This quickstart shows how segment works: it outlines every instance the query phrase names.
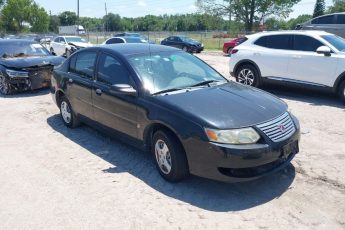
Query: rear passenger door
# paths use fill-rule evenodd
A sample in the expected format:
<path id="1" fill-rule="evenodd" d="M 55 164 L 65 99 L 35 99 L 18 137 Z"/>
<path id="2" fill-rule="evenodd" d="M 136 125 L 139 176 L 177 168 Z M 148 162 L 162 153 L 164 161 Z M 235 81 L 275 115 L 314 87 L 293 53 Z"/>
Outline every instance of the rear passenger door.
<path id="1" fill-rule="evenodd" d="M 70 60 L 67 84 L 67 95 L 74 110 L 77 114 L 93 119 L 92 97 L 91 93 L 93 82 L 95 70 L 95 65 L 97 57 L 97 51 L 84 51 L 72 56 Z"/>
<path id="2" fill-rule="evenodd" d="M 292 43 L 292 35 L 285 34 L 283 35 L 272 35 L 264 36 L 258 39 L 254 44 L 262 48 L 254 50 L 252 59 L 259 67 L 262 76 L 265 77 L 286 78 L 288 75 L 288 62 L 290 57 L 292 53 L 291 49 Z"/>
<path id="3" fill-rule="evenodd" d="M 132 80 L 126 67 L 118 58 L 110 54 L 102 53 L 99 58 L 97 71 L 96 80 L 93 86 L 92 94 L 95 118 L 96 121 L 108 127 L 128 135 L 137 139 L 137 110 L 136 103 L 137 97 L 118 93 L 112 91 L 110 86 L 117 84 L 127 84 L 132 85 L 135 89 L 135 85 Z"/>
<path id="4" fill-rule="evenodd" d="M 294 40 L 293 45 L 294 53 L 291 57 L 289 63 L 289 79 L 300 81 L 304 81 L 305 83 L 318 84 L 323 85 L 332 86 L 334 82 L 334 75 L 336 70 L 338 59 L 334 54 L 330 56 L 326 56 L 322 54 L 319 54 L 315 51 L 321 46 L 325 46 L 322 42 L 313 37 L 305 35 L 294 35 Z"/>

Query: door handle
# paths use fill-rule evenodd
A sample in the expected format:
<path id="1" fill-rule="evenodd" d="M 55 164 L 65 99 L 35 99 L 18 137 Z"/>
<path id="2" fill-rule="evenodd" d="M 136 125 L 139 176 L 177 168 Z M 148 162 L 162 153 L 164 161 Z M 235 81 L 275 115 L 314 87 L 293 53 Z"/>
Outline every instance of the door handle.
<path id="1" fill-rule="evenodd" d="M 102 90 L 100 89 L 96 89 L 96 91 L 95 91 L 97 95 L 102 95 Z"/>
<path id="2" fill-rule="evenodd" d="M 298 55 L 293 55 L 293 58 L 296 59 L 300 59 L 302 57 Z"/>

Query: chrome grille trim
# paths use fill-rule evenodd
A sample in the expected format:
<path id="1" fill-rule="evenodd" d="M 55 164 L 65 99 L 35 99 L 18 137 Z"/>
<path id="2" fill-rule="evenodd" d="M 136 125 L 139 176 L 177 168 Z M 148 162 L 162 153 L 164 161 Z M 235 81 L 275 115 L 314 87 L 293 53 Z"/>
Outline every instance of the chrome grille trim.
<path id="1" fill-rule="evenodd" d="M 268 137 L 274 142 L 279 142 L 287 139 L 293 135 L 296 131 L 296 129 L 292 119 L 291 118 L 288 112 L 287 112 L 277 118 L 267 122 L 255 126 L 259 129 Z M 283 128 L 280 126 L 284 126 L 284 130 L 280 129 Z"/>

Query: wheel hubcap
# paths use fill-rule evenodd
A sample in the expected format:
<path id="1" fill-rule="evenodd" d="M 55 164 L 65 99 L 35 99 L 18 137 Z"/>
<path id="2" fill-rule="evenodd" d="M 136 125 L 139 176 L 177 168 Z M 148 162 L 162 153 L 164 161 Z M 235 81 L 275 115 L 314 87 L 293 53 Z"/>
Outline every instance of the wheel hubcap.
<path id="1" fill-rule="evenodd" d="M 241 70 L 238 76 L 238 78 L 239 82 L 246 85 L 251 85 L 249 86 L 253 85 L 255 77 L 253 73 L 250 69 L 245 69 Z"/>
<path id="2" fill-rule="evenodd" d="M 156 160 L 158 164 L 161 171 L 165 174 L 169 174 L 171 171 L 172 165 L 171 161 L 171 157 L 170 152 L 167 145 L 166 144 L 163 140 L 158 140 L 155 145 L 155 154 Z"/>
<path id="3" fill-rule="evenodd" d="M 61 111 L 62 117 L 67 124 L 69 124 L 71 122 L 71 118 L 72 116 L 70 108 L 67 102 L 63 101 L 61 104 Z"/>

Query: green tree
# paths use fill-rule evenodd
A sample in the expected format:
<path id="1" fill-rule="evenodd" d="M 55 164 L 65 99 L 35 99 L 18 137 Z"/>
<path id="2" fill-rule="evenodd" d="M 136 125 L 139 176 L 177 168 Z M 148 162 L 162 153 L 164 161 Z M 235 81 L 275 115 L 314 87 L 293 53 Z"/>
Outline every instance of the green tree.
<path id="1" fill-rule="evenodd" d="M 313 18 L 316 17 L 323 15 L 325 11 L 325 1 L 323 0 L 316 0 L 315 6 L 314 9 Z"/>
<path id="2" fill-rule="evenodd" d="M 333 5 L 328 8 L 327 13 L 334 13 L 341 12 L 345 12 L 345 0 L 333 0 Z"/>
<path id="3" fill-rule="evenodd" d="M 246 31 L 252 31 L 254 23 L 262 21 L 263 19 L 272 15 L 278 15 L 283 18 L 286 18 L 292 11 L 292 6 L 299 2 L 301 0 L 226 0 L 222 1 L 216 0 L 197 0 L 196 3 L 197 6 L 201 11 L 210 13 L 213 15 L 222 16 L 226 16 L 233 15 L 236 19 L 245 23 L 245 27 Z"/>
<path id="4" fill-rule="evenodd" d="M 118 31 L 122 30 L 121 17 L 117 14 L 110 13 L 103 17 L 103 20 L 106 31 Z"/>
<path id="5" fill-rule="evenodd" d="M 55 15 L 51 15 L 49 18 L 49 31 L 51 32 L 58 33 L 58 28 L 60 25 L 60 21 L 59 16 Z"/>
<path id="6" fill-rule="evenodd" d="M 41 33 L 44 32 L 48 32 L 49 24 L 49 17 L 46 11 L 41 7 L 35 3 L 33 3 L 31 7 L 30 14 L 29 22 L 31 25 L 32 26 L 30 30 L 33 32 L 37 32 Z"/>
<path id="7" fill-rule="evenodd" d="M 77 16 L 75 12 L 67 11 L 63 12 L 59 15 L 59 17 L 61 26 L 66 26 L 75 25 L 77 22 L 78 17 Z"/>
<path id="8" fill-rule="evenodd" d="M 2 17 L 4 29 L 8 31 L 15 32 L 21 32 L 25 30 L 25 27 L 28 28 L 29 21 L 31 13 L 33 1 L 31 0 L 7 0 L 2 10 Z"/>
<path id="9" fill-rule="evenodd" d="M 297 18 L 291 19 L 286 23 L 287 25 L 287 29 L 294 29 L 298 26 L 297 25 L 303 24 L 302 23 L 306 22 L 312 18 L 312 15 L 309 15 L 305 14 L 303 15 L 299 15 Z"/>

